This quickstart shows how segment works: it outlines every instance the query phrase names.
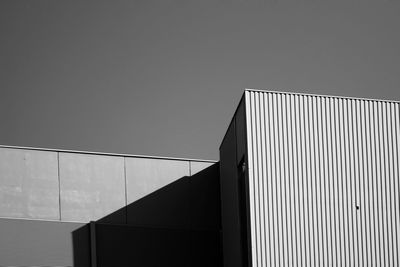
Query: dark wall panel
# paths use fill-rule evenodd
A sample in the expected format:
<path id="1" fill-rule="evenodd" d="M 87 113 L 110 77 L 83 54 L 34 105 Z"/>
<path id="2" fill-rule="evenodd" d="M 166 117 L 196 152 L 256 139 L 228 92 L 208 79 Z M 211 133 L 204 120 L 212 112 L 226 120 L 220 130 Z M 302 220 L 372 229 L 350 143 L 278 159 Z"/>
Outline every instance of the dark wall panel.
<path id="1" fill-rule="evenodd" d="M 73 256 L 72 233 L 74 230 L 83 226 L 83 224 L 77 223 L 55 222 L 48 221 L 30 220 L 6 219 L 0 219 L 0 266 L 73 266 Z"/>
<path id="2" fill-rule="evenodd" d="M 224 265 L 226 267 L 242 267 L 241 248 L 240 226 L 238 177 L 236 159 L 236 145 L 235 124 L 233 120 L 229 127 L 220 149 L 220 172 L 221 194 L 221 209 L 222 229 L 223 243 Z"/>
<path id="3" fill-rule="evenodd" d="M 204 228 L 209 229 L 221 229 L 221 214 L 220 191 L 220 186 L 219 163 L 214 163 L 214 164 L 190 177 L 190 227 L 196 229 L 200 229 Z"/>
<path id="4" fill-rule="evenodd" d="M 244 98 L 242 98 L 242 99 L 235 114 L 235 124 L 236 146 L 236 160 L 237 164 L 240 164 L 240 162 L 243 158 L 246 153 L 247 148 L 246 147 L 247 143 L 246 140 L 246 130 L 245 111 L 245 107 Z"/>
<path id="5" fill-rule="evenodd" d="M 219 180 L 219 164 L 215 163 L 214 164 L 192 176 L 185 176 L 130 204 L 126 208 L 128 224 L 137 226 L 166 227 L 198 229 L 208 228 L 217 229 L 221 229 L 220 218 L 220 203 Z"/>
<path id="6" fill-rule="evenodd" d="M 222 259 L 219 231 L 200 231 L 160 228 L 145 228 L 119 225 L 106 225 L 98 224 L 96 227 L 96 239 L 97 243 L 96 250 L 97 257 L 96 259 L 99 267 L 139 266 L 144 267 L 168 266 L 181 267 L 220 267 Z"/>

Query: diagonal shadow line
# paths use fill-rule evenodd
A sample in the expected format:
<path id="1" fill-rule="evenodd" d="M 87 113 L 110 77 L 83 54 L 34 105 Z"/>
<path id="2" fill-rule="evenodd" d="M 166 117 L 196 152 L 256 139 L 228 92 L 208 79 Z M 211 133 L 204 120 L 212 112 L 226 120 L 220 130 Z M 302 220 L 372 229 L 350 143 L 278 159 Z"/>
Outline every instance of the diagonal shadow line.
<path id="1" fill-rule="evenodd" d="M 221 266 L 222 262 L 220 234 L 221 228 L 219 175 L 219 162 L 191 176 L 185 176 L 114 212 L 98 220 L 94 223 L 88 224 L 72 232 L 74 257 L 74 266 L 113 266 Z"/>

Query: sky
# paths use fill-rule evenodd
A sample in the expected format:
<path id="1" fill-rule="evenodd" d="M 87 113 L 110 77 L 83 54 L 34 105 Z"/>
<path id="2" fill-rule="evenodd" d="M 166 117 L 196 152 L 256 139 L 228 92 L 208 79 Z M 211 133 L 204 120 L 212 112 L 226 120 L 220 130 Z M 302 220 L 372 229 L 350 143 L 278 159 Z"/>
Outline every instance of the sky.
<path id="1" fill-rule="evenodd" d="M 218 160 L 220 144 L 245 87 L 294 92 L 400 100 L 400 1 L 390 0 L 248 0 L 154 1 L 150 0 L 122 1 L 35 1 L 1 0 L 0 5 L 0 144 L 8 145 L 188 158 Z"/>

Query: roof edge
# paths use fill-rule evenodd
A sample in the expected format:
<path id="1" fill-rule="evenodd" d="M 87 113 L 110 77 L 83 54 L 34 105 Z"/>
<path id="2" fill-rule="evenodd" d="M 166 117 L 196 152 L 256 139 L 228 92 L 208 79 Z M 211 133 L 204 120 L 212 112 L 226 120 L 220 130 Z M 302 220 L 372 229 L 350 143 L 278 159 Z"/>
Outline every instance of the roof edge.
<path id="1" fill-rule="evenodd" d="M 280 91 L 265 89 L 256 89 L 246 88 L 245 91 L 258 92 L 267 93 L 286 94 L 292 95 L 309 96 L 321 97 L 332 98 L 348 99 L 353 100 L 373 101 L 385 102 L 396 103 L 400 103 L 400 101 L 397 100 L 381 99 L 364 98 L 360 97 L 343 96 L 327 95 L 318 94 L 306 93 L 302 93 L 292 92 Z"/>
<path id="2" fill-rule="evenodd" d="M 140 155 L 130 154 L 115 153 L 97 152 L 86 151 L 72 150 L 54 149 L 48 148 L 30 147 L 18 146 L 0 145 L 0 148 L 19 149 L 29 150 L 40 151 L 55 152 L 68 153 L 85 154 L 94 155 L 111 156 L 128 157 L 143 158 L 154 159 L 171 160 L 186 161 L 199 162 L 216 163 L 219 161 L 213 160 L 196 159 L 188 158 L 169 157 L 157 156 Z"/>

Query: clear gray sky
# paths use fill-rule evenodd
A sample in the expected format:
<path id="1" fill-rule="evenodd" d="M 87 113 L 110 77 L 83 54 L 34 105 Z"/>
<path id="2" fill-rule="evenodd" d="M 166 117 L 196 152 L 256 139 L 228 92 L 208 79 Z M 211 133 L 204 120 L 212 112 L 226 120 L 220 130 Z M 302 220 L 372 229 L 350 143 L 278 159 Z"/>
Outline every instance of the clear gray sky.
<path id="1" fill-rule="evenodd" d="M 147 0 L 125 1 L 2 1 L 0 3 L 0 144 L 10 145 L 197 158 L 218 159 L 218 148 L 244 88 L 253 88 L 400 100 L 400 1 L 385 0 L 311 0 L 289 1 L 284 0 L 156 1 Z"/>

